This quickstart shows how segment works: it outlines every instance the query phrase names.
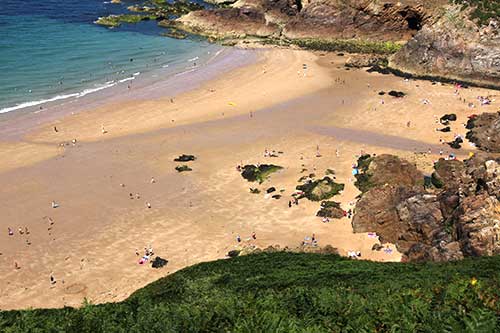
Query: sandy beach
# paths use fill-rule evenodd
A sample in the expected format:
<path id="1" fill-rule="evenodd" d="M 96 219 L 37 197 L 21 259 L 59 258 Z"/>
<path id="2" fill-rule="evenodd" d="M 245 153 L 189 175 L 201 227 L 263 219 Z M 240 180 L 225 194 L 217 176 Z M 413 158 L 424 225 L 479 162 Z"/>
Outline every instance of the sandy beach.
<path id="1" fill-rule="evenodd" d="M 498 91 L 470 87 L 455 93 L 455 86 L 413 80 L 343 67 L 347 56 L 282 49 L 254 50 L 256 60 L 200 83 L 194 89 L 171 96 L 116 100 L 75 114 L 65 112 L 55 119 L 51 118 L 16 138 L 0 132 L 0 193 L 1 210 L 0 255 L 0 309 L 78 306 L 86 299 L 94 303 L 123 300 L 138 288 L 189 265 L 226 257 L 227 252 L 239 246 L 235 236 L 240 235 L 245 243 L 264 248 L 270 245 L 295 247 L 314 233 L 320 246 L 332 245 L 344 256 L 349 251 L 360 251 L 364 260 L 399 261 L 401 256 L 391 244 L 392 253 L 371 250 L 377 239 L 365 234 L 354 234 L 348 217 L 324 223 L 316 214 L 320 204 L 302 199 L 297 206 L 288 207 L 288 201 L 300 177 L 312 172 L 321 178 L 327 169 L 335 170 L 336 181 L 346 184 L 342 194 L 333 198 L 346 210 L 352 207 L 358 192 L 353 183 L 352 167 L 360 153 L 394 153 L 413 162 L 429 173 L 435 160 L 450 153 L 463 157 L 475 149 L 465 141 L 462 150 L 454 150 L 439 141 L 452 141 L 455 134 L 466 135 L 464 124 L 470 114 L 497 111 L 499 103 Z M 261 185 L 247 182 L 236 170 L 236 165 L 271 163 L 284 167 Z M 169 260 L 168 266 L 157 270 L 148 265 L 139 265 L 136 250 L 142 254 L 150 244 L 156 254 Z M 449 133 L 438 132 L 436 120 L 446 113 L 456 113 L 458 118 Z M 173 159 L 182 154 L 194 154 L 198 160 L 187 163 L 194 171 L 177 173 Z M 272 186 L 283 193 L 280 200 L 265 197 L 265 190 Z M 481 107 L 475 98 L 489 95 L 494 99 L 492 105 Z M 401 99 L 378 93 L 392 90 L 403 91 L 408 95 Z M 263 157 L 266 149 L 284 152 L 276 157 Z M 259 187 L 261 194 L 250 194 L 249 187 Z M 14 236 L 9 236 L 7 227 L 13 228 Z M 58 282 L 50 284 L 51 274 Z M 60 206 L 52 209 L 53 200 Z M 322 157 L 316 157 L 318 147 Z M 250 238 L 255 231 L 256 241 Z"/>

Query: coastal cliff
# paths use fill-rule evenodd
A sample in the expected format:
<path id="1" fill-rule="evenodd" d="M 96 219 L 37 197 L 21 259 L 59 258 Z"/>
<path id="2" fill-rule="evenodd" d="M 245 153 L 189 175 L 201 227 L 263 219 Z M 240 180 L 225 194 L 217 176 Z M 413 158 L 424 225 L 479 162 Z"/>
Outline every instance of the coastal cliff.
<path id="1" fill-rule="evenodd" d="M 435 17 L 416 34 L 390 61 L 390 67 L 421 76 L 429 75 L 467 81 L 484 85 L 498 86 L 500 81 L 500 21 L 496 18 L 488 18 L 483 21 L 471 19 L 471 9 L 464 9 L 457 5 L 453 6 L 447 6 L 441 10 L 437 11 Z M 499 9 L 500 3 L 497 3 Z"/>

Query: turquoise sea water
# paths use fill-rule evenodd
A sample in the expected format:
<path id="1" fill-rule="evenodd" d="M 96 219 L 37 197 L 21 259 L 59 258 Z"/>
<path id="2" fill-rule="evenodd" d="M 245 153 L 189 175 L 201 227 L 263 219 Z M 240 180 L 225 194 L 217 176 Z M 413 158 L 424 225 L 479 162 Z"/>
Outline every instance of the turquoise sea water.
<path id="1" fill-rule="evenodd" d="M 12 111 L 54 100 L 73 98 L 111 87 L 118 82 L 132 81 L 139 76 L 160 68 L 185 68 L 189 62 L 200 61 L 219 48 L 202 41 L 190 40 L 178 40 L 160 36 L 161 31 L 154 21 L 141 23 L 136 25 L 125 25 L 117 29 L 110 29 L 92 24 L 97 17 L 115 13 L 121 13 L 131 3 L 113 4 L 95 0 L 48 0 L 44 1 L 32 0 L 0 0 L 0 113 Z"/>

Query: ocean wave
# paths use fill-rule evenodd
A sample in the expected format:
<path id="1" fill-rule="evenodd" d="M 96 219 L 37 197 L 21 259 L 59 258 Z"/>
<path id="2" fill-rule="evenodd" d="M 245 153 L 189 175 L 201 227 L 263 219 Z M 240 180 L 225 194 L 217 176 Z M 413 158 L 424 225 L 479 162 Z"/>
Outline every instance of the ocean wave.
<path id="1" fill-rule="evenodd" d="M 198 60 L 199 58 L 200 57 L 195 57 L 187 60 L 189 61 L 187 62 L 192 62 Z"/>
<path id="2" fill-rule="evenodd" d="M 15 106 L 0 109 L 0 113 L 8 113 L 6 112 L 14 111 L 19 109 L 40 105 L 46 103 L 78 96 L 80 94 L 78 93 L 74 93 L 72 94 L 60 95 L 47 99 L 40 100 L 36 101 L 32 101 L 19 104 Z"/>
<path id="3" fill-rule="evenodd" d="M 115 86 L 118 83 L 113 81 L 108 81 L 105 85 L 99 86 L 95 88 L 86 89 L 80 92 L 62 95 L 58 95 L 50 98 L 35 101 L 31 101 L 19 104 L 11 107 L 7 107 L 0 110 L 0 114 L 9 112 L 21 109 L 35 106 L 40 105 L 47 103 L 70 98 L 80 98 L 92 93 L 105 89 Z M 134 79 L 134 77 L 130 78 L 125 79 L 127 80 Z"/>

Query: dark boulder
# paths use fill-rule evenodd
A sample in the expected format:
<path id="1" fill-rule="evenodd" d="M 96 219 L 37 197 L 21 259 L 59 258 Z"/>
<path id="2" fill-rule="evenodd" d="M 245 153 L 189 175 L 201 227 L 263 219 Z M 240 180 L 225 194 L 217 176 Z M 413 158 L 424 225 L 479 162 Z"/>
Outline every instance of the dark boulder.
<path id="1" fill-rule="evenodd" d="M 196 159 L 197 158 L 193 155 L 189 155 L 183 154 L 173 160 L 176 162 L 184 162 L 195 161 Z"/>
<path id="2" fill-rule="evenodd" d="M 275 187 L 271 187 L 266 190 L 267 193 L 271 193 L 276 191 L 276 188 Z"/>
<path id="3" fill-rule="evenodd" d="M 161 268 L 167 265 L 168 262 L 169 261 L 158 256 L 151 262 L 153 268 Z"/>
<path id="4" fill-rule="evenodd" d="M 467 125 L 470 129 L 466 136 L 467 139 L 472 142 L 481 150 L 494 153 L 500 153 L 500 111 L 495 113 L 484 113 L 470 119 Z"/>
<path id="5" fill-rule="evenodd" d="M 406 94 L 404 92 L 391 90 L 392 91 L 389 91 L 388 95 L 393 96 L 391 97 L 401 98 L 405 96 Z"/>

